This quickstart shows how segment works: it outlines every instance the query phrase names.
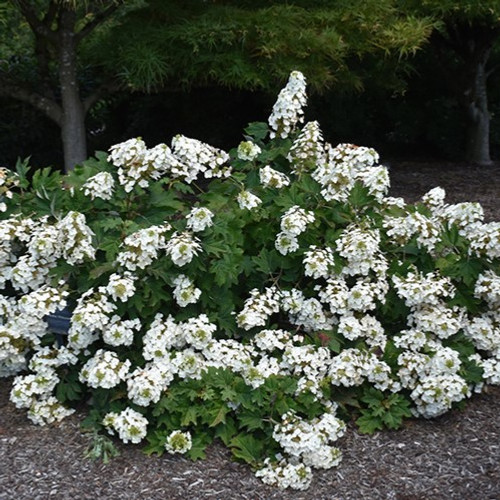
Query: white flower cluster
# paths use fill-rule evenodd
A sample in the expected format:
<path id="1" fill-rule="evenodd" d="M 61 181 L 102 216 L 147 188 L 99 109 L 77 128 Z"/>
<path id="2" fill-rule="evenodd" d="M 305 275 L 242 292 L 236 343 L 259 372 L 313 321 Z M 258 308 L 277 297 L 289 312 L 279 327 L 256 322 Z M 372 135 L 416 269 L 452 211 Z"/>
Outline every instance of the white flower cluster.
<path id="1" fill-rule="evenodd" d="M 296 464 L 289 462 L 284 459 L 277 463 L 273 463 L 268 457 L 264 462 L 264 467 L 256 471 L 255 475 L 259 478 L 266 484 L 279 487 L 281 489 L 291 488 L 298 490 L 307 490 L 311 484 L 312 478 L 312 471 L 310 467 L 300 463 Z"/>
<path id="2" fill-rule="evenodd" d="M 396 275 L 392 276 L 392 280 L 395 286 L 397 294 L 404 299 L 407 306 L 412 307 L 418 306 L 422 304 L 438 304 L 441 298 L 449 297 L 453 295 L 455 290 L 449 278 L 440 276 L 438 272 L 436 271 L 425 275 L 418 272 L 409 272 L 406 277 L 400 277 Z"/>
<path id="3" fill-rule="evenodd" d="M 56 348 L 45 347 L 37 349 L 28 366 L 33 373 L 17 376 L 14 380 L 9 399 L 19 408 L 28 408 L 28 418 L 34 423 L 40 425 L 58 422 L 75 411 L 65 407 L 59 403 L 52 393 L 60 379 L 56 371 L 59 366 L 77 363 L 77 357 L 64 347 Z"/>
<path id="4" fill-rule="evenodd" d="M 442 217 L 449 225 L 453 224 L 458 226 L 460 235 L 467 237 L 471 229 L 482 222 L 484 218 L 484 213 L 483 209 L 479 203 L 472 203 L 466 202 L 445 206 L 443 210 Z"/>
<path id="5" fill-rule="evenodd" d="M 118 315 L 114 315 L 102 331 L 102 338 L 106 344 L 117 347 L 120 346 L 128 346 L 132 345 L 134 338 L 134 331 L 138 331 L 141 327 L 141 323 L 139 319 L 134 319 L 122 320 Z"/>
<path id="6" fill-rule="evenodd" d="M 59 237 L 61 239 L 62 257 L 71 265 L 82 263 L 87 258 L 93 260 L 95 257 L 95 249 L 92 245 L 92 237 L 94 233 L 91 230 L 86 224 L 86 219 L 84 215 L 75 211 L 71 211 L 58 223 Z"/>
<path id="7" fill-rule="evenodd" d="M 112 297 L 114 301 L 121 300 L 119 301 L 125 302 L 132 297 L 135 293 L 136 289 L 135 284 L 136 278 L 130 272 L 126 272 L 122 275 L 120 275 L 115 273 L 110 276 L 108 284 L 106 288 L 107 293 Z"/>
<path id="8" fill-rule="evenodd" d="M 335 416 L 335 405 L 330 412 L 325 413 L 321 416 L 310 421 L 305 420 L 292 411 L 285 413 L 282 417 L 282 421 L 274 427 L 273 436 L 287 455 L 307 466 L 326 469 L 336 466 L 341 462 L 341 451 L 330 444 L 340 439 L 345 431 L 345 423 Z"/>
<path id="9" fill-rule="evenodd" d="M 325 382 L 325 380 L 328 375 L 328 369 L 331 362 L 330 351 L 325 347 L 316 348 L 310 345 L 294 345 L 290 341 L 284 350 L 281 365 L 281 373 L 287 373 L 299 377 L 298 382 L 297 394 L 304 392 L 309 392 L 315 395 L 318 399 L 321 398 L 321 387 Z"/>
<path id="10" fill-rule="evenodd" d="M 467 236 L 470 242 L 470 246 L 472 251 L 481 256 L 484 255 L 491 260 L 500 258 L 500 222 L 492 222 L 488 223 L 475 224 L 468 232 Z"/>
<path id="11" fill-rule="evenodd" d="M 324 310 L 323 306 L 315 297 L 306 298 L 300 290 L 292 289 L 293 290 L 281 292 L 282 299 L 281 304 L 281 309 L 289 314 L 289 321 L 293 324 L 302 327 L 305 331 L 309 332 L 325 330 L 329 330 L 334 326 L 334 321 L 330 314 Z"/>
<path id="12" fill-rule="evenodd" d="M 159 362 L 147 363 L 145 367 L 141 368 L 137 368 L 127 376 L 127 395 L 129 400 L 135 404 L 141 406 L 146 407 L 153 403 L 157 403 L 174 378 L 174 369 L 172 365 L 164 361 Z"/>
<path id="13" fill-rule="evenodd" d="M 247 330 L 257 326 L 264 326 L 271 315 L 279 311 L 280 303 L 280 293 L 276 287 L 270 287 L 265 289 L 261 294 L 257 288 L 250 291 L 250 297 L 245 301 L 243 310 L 237 315 L 237 325 L 245 330 Z"/>
<path id="14" fill-rule="evenodd" d="M 271 168 L 269 165 L 259 169 L 260 183 L 265 187 L 280 189 L 290 184 L 290 179 L 283 173 Z"/>
<path id="15" fill-rule="evenodd" d="M 165 444 L 165 448 L 169 453 L 173 454 L 177 453 L 179 454 L 183 454 L 190 450 L 192 446 L 192 441 L 190 432 L 184 432 L 177 430 L 171 433 L 167 438 Z"/>
<path id="16" fill-rule="evenodd" d="M 30 290 L 35 290 L 48 282 L 49 271 L 56 265 L 58 260 L 62 257 L 71 265 L 80 264 L 86 259 L 94 259 L 95 249 L 92 245 L 92 232 L 86 224 L 85 215 L 72 211 L 55 224 L 50 222 L 48 217 L 43 217 L 37 220 L 25 219 L 14 217 L 0 223 L 0 268 L 2 272 L 0 283 L 4 284 L 9 279 L 14 288 L 26 293 Z M 27 252 L 19 256 L 15 253 L 14 248 L 18 248 L 18 243 L 22 243 Z"/>
<path id="17" fill-rule="evenodd" d="M 298 249 L 298 242 L 297 237 L 305 231 L 307 225 L 312 223 L 316 220 L 313 212 L 305 210 L 296 205 L 286 211 L 281 218 L 281 232 L 276 236 L 275 245 L 276 249 L 283 255 Z"/>
<path id="18" fill-rule="evenodd" d="M 77 351 L 88 347 L 99 337 L 99 333 L 105 330 L 111 320 L 111 315 L 116 311 L 116 305 L 110 301 L 106 293 L 106 287 L 100 287 L 97 291 L 90 289 L 79 298 L 71 318 L 71 323 L 68 335 L 68 346 Z"/>
<path id="19" fill-rule="evenodd" d="M 399 217 L 386 216 L 383 221 L 383 226 L 386 231 L 387 236 L 393 241 L 400 246 L 406 245 L 415 235 L 417 244 L 420 248 L 424 248 L 431 253 L 435 248 L 436 244 L 439 240 L 443 227 L 439 219 L 435 217 L 429 218 L 417 212 L 413 212 L 405 216 Z"/>
<path id="20" fill-rule="evenodd" d="M 331 269 L 334 265 L 334 255 L 332 249 L 328 247 L 321 249 L 312 244 L 309 251 L 305 252 L 305 256 L 303 260 L 305 268 L 305 276 L 311 276 L 315 279 L 324 278 L 328 278 L 331 273 Z"/>
<path id="21" fill-rule="evenodd" d="M 338 332 L 342 334 L 345 338 L 351 340 L 364 339 L 370 348 L 377 348 L 384 352 L 387 342 L 387 337 L 384 329 L 381 323 L 373 316 L 369 315 L 365 315 L 358 317 L 352 314 L 347 314 L 341 317 L 338 326 Z"/>
<path id="22" fill-rule="evenodd" d="M 474 296 L 485 301 L 492 310 L 496 309 L 500 309 L 500 276 L 491 270 L 479 275 L 474 288 Z"/>
<path id="23" fill-rule="evenodd" d="M 242 141 L 239 145 L 237 150 L 237 154 L 238 158 L 242 160 L 253 161 L 262 151 L 258 145 L 251 141 Z"/>
<path id="24" fill-rule="evenodd" d="M 188 138 L 182 135 L 177 135 L 172 140 L 172 150 L 180 164 L 171 170 L 175 177 L 182 177 L 188 184 L 195 180 L 202 172 L 205 178 L 222 177 L 229 177 L 231 173 L 231 168 L 226 166 L 230 159 L 229 155 L 225 152 L 195 139 Z"/>
<path id="25" fill-rule="evenodd" d="M 99 198 L 103 200 L 110 200 L 113 195 L 115 184 L 112 174 L 108 172 L 101 172 L 91 177 L 83 184 L 82 189 L 85 195 L 90 196 L 92 200 Z"/>
<path id="26" fill-rule="evenodd" d="M 44 284 L 42 287 L 21 297 L 18 302 L 19 309 L 21 313 L 38 319 L 42 319 L 45 316 L 65 307 L 67 303 L 66 300 L 69 294 L 69 292 L 63 289 L 58 289 Z"/>
<path id="27" fill-rule="evenodd" d="M 237 199 L 238 204 L 241 210 L 242 209 L 252 210 L 261 204 L 262 200 L 257 196 L 249 191 L 245 190 L 238 194 Z"/>
<path id="28" fill-rule="evenodd" d="M 268 120 L 271 129 L 270 138 L 278 137 L 285 138 L 293 131 L 298 123 L 303 121 L 304 108 L 307 102 L 306 87 L 306 80 L 303 74 L 298 71 L 293 71 L 290 75 L 287 85 L 281 90 Z"/>
<path id="29" fill-rule="evenodd" d="M 457 306 L 451 308 L 442 302 L 432 304 L 423 303 L 414 308 L 408 318 L 408 324 L 417 331 L 426 332 L 431 332 L 441 339 L 446 339 L 458 333 L 465 325 L 465 311 Z"/>
<path id="30" fill-rule="evenodd" d="M 136 444 L 141 442 L 147 433 L 148 420 L 140 413 L 130 408 L 128 408 L 119 413 L 111 412 L 105 415 L 102 423 L 107 429 L 109 433 L 113 435 L 116 431 L 120 439 L 125 443 L 131 442 Z"/>
<path id="31" fill-rule="evenodd" d="M 206 178 L 217 177 L 226 177 L 230 175 L 232 169 L 224 166 L 229 160 L 229 155 L 223 151 L 215 148 L 197 140 L 188 138 L 182 135 L 176 135 L 171 142 L 171 150 L 166 144 L 160 144 L 149 150 L 141 138 L 131 139 L 111 147 L 108 159 L 114 166 L 118 167 L 118 174 L 119 182 L 124 188 L 126 192 L 131 192 L 136 185 L 144 188 L 149 186 L 150 180 L 156 180 L 166 174 L 170 175 L 175 178 L 182 178 L 185 182 L 190 183 L 203 173 Z"/>
<path id="32" fill-rule="evenodd" d="M 444 189 L 440 187 L 435 187 L 430 190 L 422 196 L 422 202 L 431 212 L 433 216 L 441 216 L 443 212 L 445 205 L 445 201 L 446 193 Z"/>
<path id="33" fill-rule="evenodd" d="M 0 201 L 0 212 L 5 212 L 7 209 L 7 205 L 3 199 L 11 200 L 13 196 L 11 189 L 17 187 L 19 184 L 19 177 L 17 173 L 14 173 L 6 168 L 2 167 L 0 169 Z"/>
<path id="34" fill-rule="evenodd" d="M 175 278 L 174 283 L 175 286 L 173 294 L 176 301 L 180 307 L 184 307 L 192 303 L 196 303 L 201 295 L 201 290 L 195 287 L 191 279 L 186 276 L 182 274 Z"/>
<path id="35" fill-rule="evenodd" d="M 166 252 L 177 266 L 181 267 L 191 262 L 194 257 L 201 251 L 201 246 L 199 243 L 199 239 L 195 237 L 189 232 L 183 232 L 181 233 L 175 232 L 171 237 L 166 246 Z"/>
<path id="36" fill-rule="evenodd" d="M 47 332 L 47 324 L 45 320 L 45 316 L 65 307 L 66 303 L 67 292 L 62 289 L 57 289 L 44 285 L 38 290 L 29 293 L 18 300 L 0 295 L 0 377 L 14 375 L 26 368 L 26 356 L 31 349 L 40 349 L 41 339 Z"/>
<path id="37" fill-rule="evenodd" d="M 374 196 L 378 201 L 382 201 L 388 190 L 390 182 L 387 169 L 382 166 L 375 166 L 379 159 L 378 155 L 373 149 L 347 144 L 340 144 L 333 149 L 329 144 L 325 148 L 325 155 L 319 157 L 321 161 L 311 175 L 322 187 L 321 194 L 328 201 L 335 201 L 346 202 L 356 181 L 362 182 L 368 189 L 370 194 Z"/>
<path id="38" fill-rule="evenodd" d="M 391 370 L 388 364 L 378 358 L 375 354 L 356 348 L 349 348 L 344 350 L 332 359 L 329 370 L 329 374 L 332 384 L 338 386 L 352 387 L 361 385 L 363 382 L 368 381 L 374 385 L 374 387 L 382 391 L 389 390 L 396 392 L 400 390 L 401 385 L 391 377 Z"/>
<path id="39" fill-rule="evenodd" d="M 213 220 L 214 215 L 211 211 L 206 208 L 193 208 L 187 216 L 187 227 L 194 232 L 200 232 L 213 225 Z"/>
<path id="40" fill-rule="evenodd" d="M 319 125 L 317 121 L 313 121 L 307 123 L 303 128 L 297 138 L 292 145 L 286 158 L 291 162 L 292 168 L 292 173 L 300 175 L 301 172 L 306 172 L 317 168 L 317 165 L 325 163 L 325 155 L 322 134 Z"/>
<path id="41" fill-rule="evenodd" d="M 380 242 L 380 235 L 378 230 L 373 229 L 365 230 L 353 224 L 345 229 L 340 237 L 336 242 L 336 249 L 340 256 L 344 257 L 347 261 L 347 265 L 343 268 L 343 273 L 350 275 L 367 275 L 369 271 L 378 267 L 382 258 L 379 246 Z"/>
<path id="42" fill-rule="evenodd" d="M 116 353 L 102 349 L 99 349 L 85 364 L 80 372 L 79 380 L 94 388 L 102 388 L 109 389 L 114 387 L 127 378 L 131 364 L 130 360 L 121 361 Z"/>
<path id="43" fill-rule="evenodd" d="M 413 410 L 416 415 L 431 418 L 441 415 L 450 409 L 453 403 L 459 402 L 470 395 L 470 389 L 466 381 L 458 374 L 461 364 L 458 353 L 453 349 L 442 346 L 439 341 L 427 340 L 419 346 L 408 344 L 407 339 L 411 342 L 416 333 L 411 331 L 403 332 L 397 345 L 407 347 L 406 351 L 399 355 L 398 359 L 399 369 L 398 376 L 404 388 L 411 390 L 410 396 L 417 407 Z M 430 347 L 435 353 L 431 356 L 422 352 Z"/>
<path id="44" fill-rule="evenodd" d="M 167 222 L 159 226 L 151 226 L 147 228 L 139 230 L 126 237 L 121 246 L 126 248 L 120 252 L 117 257 L 117 261 L 121 266 L 130 271 L 134 271 L 138 268 L 143 269 L 151 264 L 158 256 L 159 250 L 166 248 L 165 234 L 172 228 Z"/>
<path id="45" fill-rule="evenodd" d="M 107 159 L 115 166 L 118 167 L 118 178 L 120 183 L 126 192 L 131 192 L 136 185 L 144 188 L 148 186 L 151 179 L 157 179 L 179 163 L 168 147 L 162 143 L 149 151 L 141 138 L 134 138 L 115 145 L 110 148 L 110 154 Z"/>

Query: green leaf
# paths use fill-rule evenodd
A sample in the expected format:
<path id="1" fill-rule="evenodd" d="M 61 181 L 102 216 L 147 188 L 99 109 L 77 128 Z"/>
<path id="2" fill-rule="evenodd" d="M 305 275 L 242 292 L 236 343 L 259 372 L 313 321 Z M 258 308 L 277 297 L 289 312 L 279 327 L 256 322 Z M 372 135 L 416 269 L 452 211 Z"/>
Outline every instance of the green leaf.
<path id="1" fill-rule="evenodd" d="M 197 405 L 193 405 L 189 406 L 185 409 L 181 418 L 181 425 L 185 427 L 192 423 L 196 425 L 198 414 L 199 416 L 199 410 L 198 412 L 199 406 Z"/>
<path id="2" fill-rule="evenodd" d="M 354 207 L 364 207 L 372 203 L 375 199 L 374 195 L 369 194 L 369 189 L 364 184 L 357 180 L 350 192 L 348 199 L 349 204 Z"/>
<path id="3" fill-rule="evenodd" d="M 384 393 L 379 390 L 372 388 L 367 388 L 360 400 L 369 405 L 369 407 L 374 408 L 379 407 L 384 399 Z"/>
<path id="4" fill-rule="evenodd" d="M 214 427 L 221 423 L 225 422 L 226 415 L 230 412 L 230 409 L 225 405 L 221 405 L 218 409 L 212 410 L 209 414 L 212 421 L 209 423 L 209 427 Z"/>
<path id="5" fill-rule="evenodd" d="M 356 424 L 357 424 L 360 432 L 366 434 L 373 434 L 375 431 L 383 429 L 383 425 L 382 421 L 379 417 L 375 417 L 370 413 L 365 410 L 362 410 L 363 415 L 356 420 Z"/>
<path id="6" fill-rule="evenodd" d="M 254 465 L 261 460 L 264 444 L 263 440 L 259 440 L 251 435 L 245 434 L 240 434 L 231 440 L 230 445 L 233 455 L 238 458 L 250 464 Z"/>
<path id="7" fill-rule="evenodd" d="M 218 426 L 215 435 L 220 439 L 221 439 L 226 446 L 229 446 L 230 442 L 234 437 L 237 434 L 238 430 L 234 421 L 231 417 L 228 417 L 225 423 Z"/>
<path id="8" fill-rule="evenodd" d="M 113 262 L 107 262 L 105 263 L 100 265 L 96 267 L 89 272 L 89 276 L 94 279 L 96 279 L 105 274 L 113 270 L 114 270 L 115 266 Z"/>
<path id="9" fill-rule="evenodd" d="M 267 135 L 269 131 L 268 125 L 263 122 L 251 122 L 244 130 L 246 133 L 257 140 L 263 140 Z"/>
<path id="10" fill-rule="evenodd" d="M 206 455 L 205 451 L 208 445 L 212 442 L 212 438 L 206 433 L 201 432 L 197 432 L 192 438 L 192 446 L 190 450 L 186 452 L 186 456 L 192 460 L 205 459 Z"/>
<path id="11" fill-rule="evenodd" d="M 264 423 L 262 415 L 257 413 L 246 412 L 248 413 L 243 413 L 238 415 L 238 420 L 240 423 L 241 427 L 246 428 L 251 431 L 258 429 L 264 429 Z"/>
<path id="12" fill-rule="evenodd" d="M 142 452 L 149 456 L 154 454 L 160 456 L 165 452 L 165 445 L 166 437 L 164 431 L 151 431 L 146 437 L 148 444 L 143 447 Z"/>
<path id="13" fill-rule="evenodd" d="M 280 256 L 276 250 L 268 250 L 264 248 L 258 256 L 251 258 L 257 270 L 262 272 L 266 274 L 270 274 L 278 269 L 280 262 Z"/>

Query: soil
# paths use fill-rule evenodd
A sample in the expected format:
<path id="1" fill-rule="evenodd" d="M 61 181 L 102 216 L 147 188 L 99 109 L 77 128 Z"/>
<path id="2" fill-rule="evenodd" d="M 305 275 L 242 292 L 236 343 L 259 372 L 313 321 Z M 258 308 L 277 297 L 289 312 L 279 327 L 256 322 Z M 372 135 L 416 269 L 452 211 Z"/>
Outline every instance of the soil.
<path id="1" fill-rule="evenodd" d="M 148 457 L 136 446 L 118 444 L 120 455 L 106 465 L 83 458 L 92 437 L 80 430 L 81 413 L 74 415 L 55 426 L 38 427 L 31 424 L 23 413 L 8 402 L 11 380 L 0 380 L 0 500 L 95 499 L 146 500 L 239 499 L 370 500 L 388 499 L 399 500 L 500 500 L 500 387 L 487 387 L 484 392 L 473 396 L 461 410 L 456 409 L 435 420 L 409 420 L 399 431 L 384 431 L 371 436 L 360 435 L 352 425 L 339 443 L 345 455 L 339 468 L 316 472 L 310 489 L 304 492 L 283 491 L 263 485 L 245 465 L 231 461 L 229 452 L 218 444 L 209 448 L 206 460 L 194 462 L 176 456 Z M 482 203 L 487 220 L 500 220 L 500 165 L 489 167 L 476 167 L 464 164 L 420 163 L 391 163 L 392 195 L 414 201 L 431 188 L 439 185 L 446 189 L 449 202 L 478 201 Z"/>

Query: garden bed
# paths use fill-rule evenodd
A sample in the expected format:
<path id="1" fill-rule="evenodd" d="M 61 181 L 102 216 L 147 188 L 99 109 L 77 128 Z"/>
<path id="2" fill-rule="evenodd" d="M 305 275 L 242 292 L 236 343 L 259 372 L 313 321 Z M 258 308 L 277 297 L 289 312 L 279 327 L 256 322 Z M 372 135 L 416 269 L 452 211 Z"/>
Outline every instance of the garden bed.
<path id="1" fill-rule="evenodd" d="M 177 456 L 165 455 L 160 458 L 145 456 L 138 447 L 117 444 L 121 454 L 109 464 L 95 463 L 82 457 L 92 438 L 79 432 L 80 415 L 73 415 L 56 426 L 42 427 L 33 426 L 25 417 L 25 413 L 8 404 L 9 382 L 3 381 L 0 390 L 0 484 L 1 498 L 21 500 L 78 498 L 121 499 L 285 499 L 394 499 L 398 500 L 479 498 L 492 500 L 500 497 L 500 419 L 500 388 L 492 388 L 466 402 L 464 410 L 456 410 L 434 420 L 409 420 L 400 431 L 380 432 L 372 436 L 361 436 L 351 425 L 347 434 L 338 443 L 345 456 L 338 468 L 316 473 L 310 489 L 304 492 L 282 491 L 262 485 L 247 466 L 231 462 L 229 452 L 219 446 L 211 446 L 205 461 L 192 462 Z M 414 201 L 430 188 L 439 185 L 447 189 L 447 202 L 480 201 L 484 207 L 487 220 L 500 220 L 500 167 L 478 168 L 466 165 L 403 163 L 393 162 L 390 171 L 393 196 L 403 196 L 409 201 Z"/>

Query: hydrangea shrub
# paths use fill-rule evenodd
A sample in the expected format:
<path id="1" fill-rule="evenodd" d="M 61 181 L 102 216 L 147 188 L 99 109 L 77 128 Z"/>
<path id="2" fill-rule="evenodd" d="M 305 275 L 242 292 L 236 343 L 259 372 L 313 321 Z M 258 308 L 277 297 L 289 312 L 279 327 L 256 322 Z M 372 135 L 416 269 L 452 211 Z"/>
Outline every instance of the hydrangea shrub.
<path id="1" fill-rule="evenodd" d="M 183 135 L 149 149 L 139 137 L 114 146 L 64 177 L 45 168 L 28 179 L 28 166 L 20 162 L 15 175 L 3 170 L 0 176 L 0 280 L 4 288 L 0 300 L 0 376 L 15 376 L 10 398 L 35 423 L 44 424 L 62 420 L 81 401 L 91 405 L 87 423 L 126 442 L 145 444 L 147 453 L 183 453 L 194 459 L 203 457 L 205 447 L 217 438 L 229 447 L 236 458 L 248 462 L 264 482 L 281 487 L 308 488 L 314 468 L 329 468 L 340 464 L 342 454 L 336 443 L 353 414 L 362 432 L 399 427 L 406 416 L 437 417 L 489 384 L 500 384 L 500 223 L 484 223 L 482 207 L 475 203 L 447 204 L 444 191 L 435 187 L 414 206 L 388 196 L 389 174 L 374 150 L 345 143 L 334 147 L 324 141 L 317 121 L 302 125 L 306 100 L 305 77 L 295 71 L 279 96 L 268 122 L 250 124 L 240 145 L 228 153 Z M 72 313 L 67 340 L 61 345 L 48 329 L 47 316 L 65 307 Z"/>

